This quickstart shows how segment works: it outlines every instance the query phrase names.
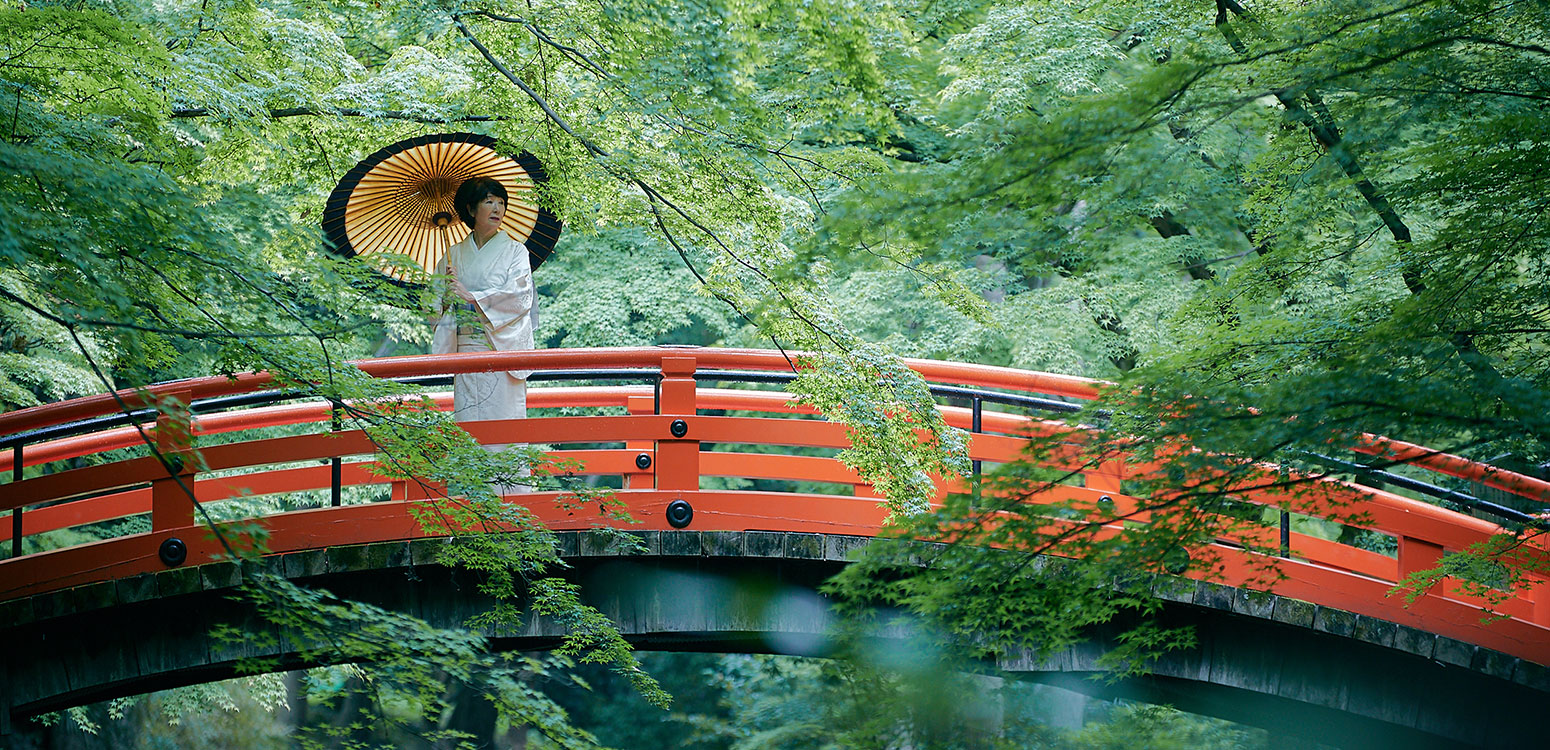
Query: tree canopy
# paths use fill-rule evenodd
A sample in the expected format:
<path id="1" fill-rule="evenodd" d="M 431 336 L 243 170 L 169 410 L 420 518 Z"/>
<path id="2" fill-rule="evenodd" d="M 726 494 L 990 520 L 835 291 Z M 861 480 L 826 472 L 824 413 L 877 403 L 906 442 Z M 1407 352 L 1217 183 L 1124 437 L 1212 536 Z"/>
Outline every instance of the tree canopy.
<path id="1" fill-rule="evenodd" d="M 1025 569 L 1005 555 L 989 566 L 970 543 L 934 573 L 851 580 L 844 590 L 948 619 L 955 630 L 1004 633 L 1011 642 L 1057 643 L 1144 598 L 1097 598 L 1089 584 L 1121 568 L 1160 572 L 1178 563 L 1172 551 L 1259 520 L 1232 501 L 1234 482 L 1283 481 L 1323 471 L 1311 457 L 1370 432 L 1527 470 L 1550 461 L 1550 115 L 1550 9 L 1542 2 L 1439 0 L 1076 3 L 1063 0 L 574 2 L 83 0 L 0 3 L 0 409 L 186 376 L 260 369 L 341 405 L 398 391 L 343 364 L 352 357 L 424 351 L 423 301 L 360 263 L 330 256 L 318 228 L 327 194 L 346 169 L 379 147 L 413 135 L 469 129 L 539 156 L 551 176 L 538 198 L 567 222 L 566 237 L 537 282 L 546 296 L 539 337 L 552 347 L 672 342 L 769 346 L 802 353 L 798 394 L 852 427 L 856 446 L 844 456 L 883 491 L 903 530 L 927 536 L 987 511 L 964 500 L 928 515 L 929 475 L 967 471 L 963 434 L 946 426 L 900 356 L 953 358 L 1103 378 L 1118 384 L 1078 421 L 1108 425 L 1088 459 L 1163 460 L 1204 479 L 1137 481 L 1132 495 L 1156 498 L 1150 528 L 1104 544 L 1046 537 L 1036 516 L 963 539 L 1032 551 L 1082 543 L 1094 566 L 1029 581 L 1016 599 L 995 586 Z M 488 456 L 431 410 L 350 413 L 410 470 L 481 497 L 486 479 L 517 468 Z M 536 533 L 465 553 L 505 599 L 555 559 Z M 506 709 L 546 728 L 558 719 L 513 675 L 548 673 L 546 664 L 471 667 L 479 644 L 437 657 L 466 679 L 509 688 Z M 577 656 L 610 659 L 650 694 L 656 689 L 570 590 L 554 588 L 547 602 L 578 619 Z M 270 605 L 350 618 L 376 615 L 272 586 Z M 466 515 L 532 527 L 531 519 L 486 497 Z M 1009 470 L 1007 495 L 1056 478 L 1025 467 Z M 1249 476 L 1232 456 L 1278 463 L 1289 473 Z M 1139 633 L 1138 650 L 1179 643 L 1177 634 Z M 1051 603 L 1075 595 L 1088 607 L 1072 618 Z M 404 664 L 405 694 L 421 690 Z M 588 742 L 556 727 L 556 742 Z"/>

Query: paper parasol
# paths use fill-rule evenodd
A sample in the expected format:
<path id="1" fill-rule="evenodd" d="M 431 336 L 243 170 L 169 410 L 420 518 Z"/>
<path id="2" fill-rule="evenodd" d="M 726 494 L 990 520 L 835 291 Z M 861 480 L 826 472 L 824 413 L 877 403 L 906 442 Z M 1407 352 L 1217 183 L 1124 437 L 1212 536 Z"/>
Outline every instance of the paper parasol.
<path id="1" fill-rule="evenodd" d="M 495 151 L 495 138 L 466 132 L 422 136 L 400 141 L 365 158 L 344 176 L 328 200 L 322 225 L 337 254 L 346 257 L 394 252 L 408 256 L 430 272 L 448 248 L 467 237 L 469 230 L 457 216 L 453 200 L 459 186 L 470 177 L 485 176 L 498 180 L 511 196 L 501 227 L 511 238 L 526 243 L 534 270 L 552 253 L 563 225 L 558 218 L 532 200 L 532 189 L 547 178 L 541 163 L 526 151 L 513 158 Z"/>

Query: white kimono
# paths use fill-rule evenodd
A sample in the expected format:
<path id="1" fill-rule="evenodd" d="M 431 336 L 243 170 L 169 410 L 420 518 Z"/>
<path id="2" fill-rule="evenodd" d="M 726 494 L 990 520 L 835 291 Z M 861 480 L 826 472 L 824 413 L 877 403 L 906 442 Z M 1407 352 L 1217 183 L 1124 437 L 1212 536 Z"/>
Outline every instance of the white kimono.
<path id="1" fill-rule="evenodd" d="M 500 231 L 481 247 L 475 247 L 472 233 L 460 243 L 452 246 L 437 264 L 436 273 L 446 275 L 449 265 L 456 269 L 457 277 L 474 297 L 474 312 L 480 324 L 459 326 L 455 309 L 444 309 L 433 336 L 432 353 L 526 350 L 534 349 L 535 291 L 526 246 Z M 461 421 L 525 418 L 526 371 L 458 374 L 454 378 L 454 420 Z M 500 450 L 504 445 L 490 445 L 491 450 Z M 449 304 L 461 303 L 453 297 Z"/>

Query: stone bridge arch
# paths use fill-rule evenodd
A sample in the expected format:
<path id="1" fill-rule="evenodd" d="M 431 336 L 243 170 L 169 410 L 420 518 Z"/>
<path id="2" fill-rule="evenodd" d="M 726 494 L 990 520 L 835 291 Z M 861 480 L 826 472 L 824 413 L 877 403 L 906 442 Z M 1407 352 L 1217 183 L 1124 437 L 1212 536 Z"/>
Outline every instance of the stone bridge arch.
<path id="1" fill-rule="evenodd" d="M 1533 719 L 1550 694 L 1550 671 L 1532 662 L 1403 625 L 1289 598 L 1251 596 L 1249 590 L 1185 579 L 1159 579 L 1154 591 L 1168 602 L 1164 618 L 1198 628 L 1201 647 L 1161 658 L 1151 675 L 1112 683 L 1088 678 L 1102 675 L 1097 661 L 1113 641 L 1104 631 L 1078 647 L 1042 659 L 1012 654 L 998 664 L 1006 673 L 1104 697 L 1137 698 L 1349 747 L 1534 747 L 1543 739 Z M 627 555 L 603 533 L 559 532 L 560 551 L 587 594 L 640 649 L 825 655 L 831 614 L 815 588 L 871 538 L 788 532 L 634 531 L 646 552 Z M 242 622 L 242 610 L 228 598 L 238 578 L 231 564 L 216 563 L 174 569 L 18 599 L 0 606 L 0 635 L 6 648 L 6 719 L 123 695 L 229 677 L 242 657 L 271 656 L 298 667 L 286 651 L 214 645 L 207 634 L 218 623 Z M 264 564 L 287 577 L 444 626 L 459 625 L 484 605 L 470 577 L 432 563 L 440 538 L 300 551 L 266 558 Z M 564 631 L 540 617 L 519 631 L 485 633 L 495 648 L 537 651 L 557 644 Z"/>

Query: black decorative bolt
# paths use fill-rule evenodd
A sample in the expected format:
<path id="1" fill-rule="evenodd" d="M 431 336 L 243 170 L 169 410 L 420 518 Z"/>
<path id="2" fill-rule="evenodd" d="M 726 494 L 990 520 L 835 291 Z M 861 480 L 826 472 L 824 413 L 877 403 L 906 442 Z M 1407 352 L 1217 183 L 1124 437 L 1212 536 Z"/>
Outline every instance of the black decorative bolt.
<path id="1" fill-rule="evenodd" d="M 175 567 L 181 565 L 187 559 L 187 547 L 181 539 L 174 537 L 163 540 L 157 553 L 161 561 L 168 567 Z"/>
<path id="2" fill-rule="evenodd" d="M 650 454 L 642 452 L 637 455 L 635 459 L 635 463 L 638 468 L 642 470 L 650 468 L 652 464 L 652 459 Z"/>
<path id="3" fill-rule="evenodd" d="M 681 419 L 675 419 L 670 426 L 670 431 L 673 436 L 680 439 L 686 435 L 688 428 L 687 423 Z"/>
<path id="4" fill-rule="evenodd" d="M 1113 498 L 1107 495 L 1103 495 L 1099 498 L 1099 502 L 1103 504 L 1113 504 Z"/>
<path id="5" fill-rule="evenodd" d="M 682 529 L 689 526 L 693 517 L 693 509 L 689 503 L 681 499 L 676 499 L 667 505 L 666 514 L 667 521 L 673 528 Z"/>

